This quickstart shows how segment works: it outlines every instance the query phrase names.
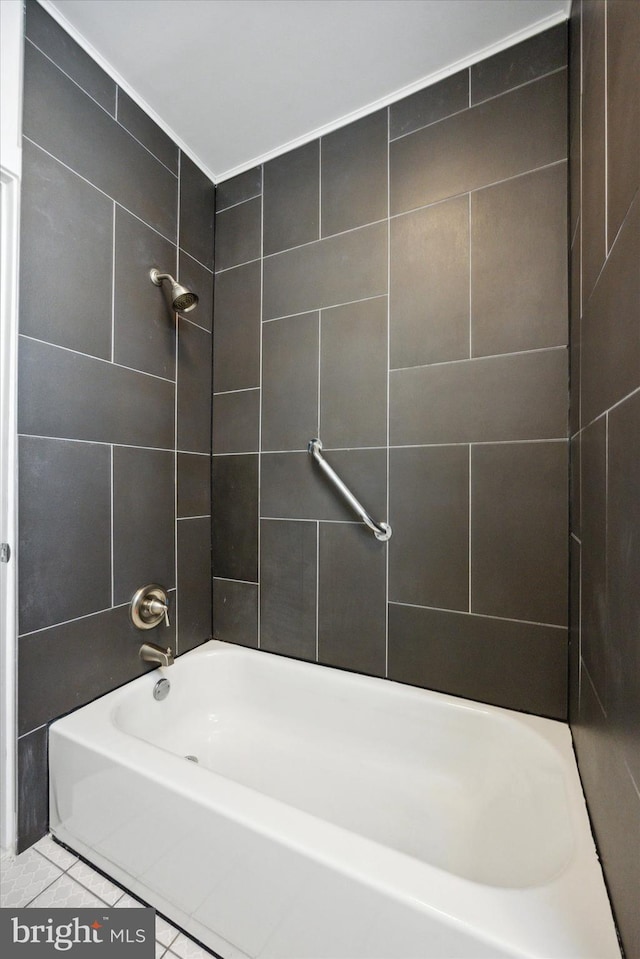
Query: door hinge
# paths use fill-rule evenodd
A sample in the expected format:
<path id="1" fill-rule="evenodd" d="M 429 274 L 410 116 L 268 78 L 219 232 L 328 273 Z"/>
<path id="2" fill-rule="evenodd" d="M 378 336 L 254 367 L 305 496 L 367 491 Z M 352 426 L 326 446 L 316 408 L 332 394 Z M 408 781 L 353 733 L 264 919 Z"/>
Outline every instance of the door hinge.
<path id="1" fill-rule="evenodd" d="M 8 563 L 11 557 L 11 549 L 9 544 L 5 542 L 0 544 L 0 562 Z"/>

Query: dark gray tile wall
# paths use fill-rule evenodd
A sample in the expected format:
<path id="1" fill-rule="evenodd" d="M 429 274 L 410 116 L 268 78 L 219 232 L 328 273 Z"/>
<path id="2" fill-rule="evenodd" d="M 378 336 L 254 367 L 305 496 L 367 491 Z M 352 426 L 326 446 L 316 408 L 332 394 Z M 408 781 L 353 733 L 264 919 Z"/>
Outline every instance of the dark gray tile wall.
<path id="1" fill-rule="evenodd" d="M 640 163 L 640 114 L 636 92 L 640 87 L 640 5 L 622 0 L 573 0 L 570 28 L 570 97 L 572 168 L 579 173 L 571 182 L 572 238 L 571 261 L 571 472 L 571 545 L 572 555 L 570 717 L 580 773 L 621 940 L 627 956 L 640 955 L 640 917 L 637 900 L 640 877 L 640 617 L 640 274 Z"/>
<path id="2" fill-rule="evenodd" d="M 566 717 L 568 554 L 566 184 L 567 175 L 566 28 L 561 25 L 401 101 L 218 186 L 217 236 L 225 257 L 216 263 L 214 406 L 214 634 L 234 642 L 560 718 Z M 377 520 L 390 521 L 394 531 L 388 546 L 377 541 L 337 497 L 305 450 L 309 441 L 319 434 L 329 461 Z"/>
<path id="3" fill-rule="evenodd" d="M 50 721 L 144 672 L 138 653 L 142 635 L 130 623 L 128 605 L 135 589 L 154 580 L 169 588 L 171 625 L 153 638 L 183 652 L 211 636 L 210 522 L 211 372 L 214 188 L 207 178 L 34 1 L 26 4 L 24 135 L 24 174 L 22 196 L 19 367 L 19 741 L 19 851 L 38 839 L 47 828 L 46 733 Z M 176 320 L 164 292 L 151 285 L 148 272 L 153 266 L 185 278 L 201 298 L 193 317 Z"/>

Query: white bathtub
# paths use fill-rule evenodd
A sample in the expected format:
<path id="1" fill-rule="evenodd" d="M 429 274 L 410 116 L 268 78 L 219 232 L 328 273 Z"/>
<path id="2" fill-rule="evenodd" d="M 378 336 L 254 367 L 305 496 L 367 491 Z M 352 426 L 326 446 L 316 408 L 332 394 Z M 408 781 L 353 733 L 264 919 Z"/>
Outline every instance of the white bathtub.
<path id="1" fill-rule="evenodd" d="M 393 683 L 320 667 L 212 641 L 180 658 L 174 666 L 153 671 L 53 724 L 50 731 L 51 831 L 58 838 L 225 958 L 291 959 L 492 959 L 523 957 L 546 959 L 620 959 L 616 936 L 590 829 L 566 725 Z M 152 687 L 165 675 L 172 685 L 165 701 L 153 700 Z"/>

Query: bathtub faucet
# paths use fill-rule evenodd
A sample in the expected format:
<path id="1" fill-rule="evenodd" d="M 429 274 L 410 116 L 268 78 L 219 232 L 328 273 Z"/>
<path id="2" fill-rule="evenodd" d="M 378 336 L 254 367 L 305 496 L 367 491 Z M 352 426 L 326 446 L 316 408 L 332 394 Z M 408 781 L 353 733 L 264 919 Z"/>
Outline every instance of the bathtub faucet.
<path id="1" fill-rule="evenodd" d="M 171 647 L 164 648 L 152 643 L 144 643 L 140 648 L 139 656 L 144 662 L 164 666 L 171 666 L 174 662 L 174 656 Z"/>

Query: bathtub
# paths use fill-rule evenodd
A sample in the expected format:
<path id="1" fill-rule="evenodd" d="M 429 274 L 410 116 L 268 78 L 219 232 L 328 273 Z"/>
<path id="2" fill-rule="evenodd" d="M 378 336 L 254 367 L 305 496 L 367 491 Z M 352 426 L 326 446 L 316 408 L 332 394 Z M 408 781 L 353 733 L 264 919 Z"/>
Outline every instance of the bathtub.
<path id="1" fill-rule="evenodd" d="M 517 959 L 620 959 L 619 950 L 566 724 L 213 641 L 181 657 L 172 667 L 157 669 L 54 723 L 50 730 L 50 825 L 52 834 L 225 959 Z M 163 676 L 172 683 L 168 698 L 157 702 L 151 693 Z"/>

